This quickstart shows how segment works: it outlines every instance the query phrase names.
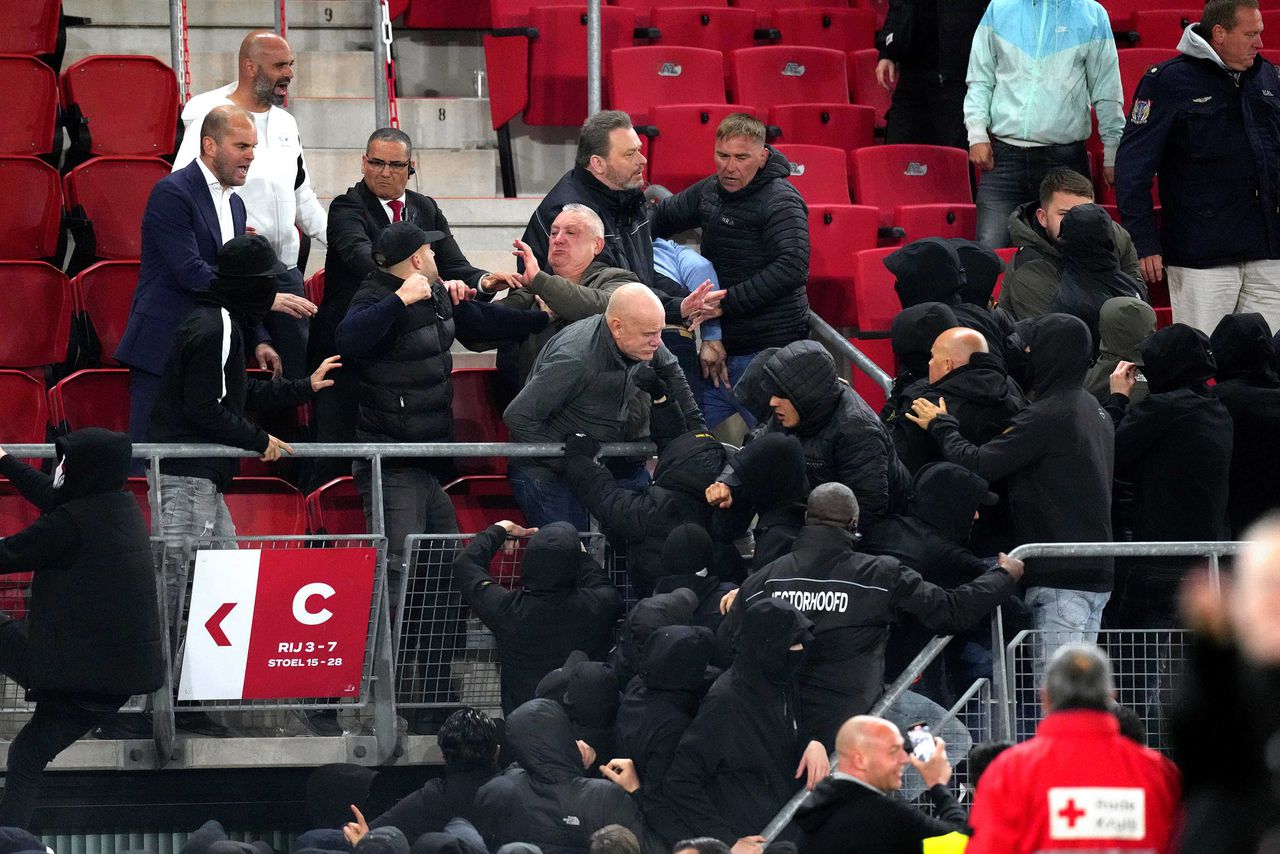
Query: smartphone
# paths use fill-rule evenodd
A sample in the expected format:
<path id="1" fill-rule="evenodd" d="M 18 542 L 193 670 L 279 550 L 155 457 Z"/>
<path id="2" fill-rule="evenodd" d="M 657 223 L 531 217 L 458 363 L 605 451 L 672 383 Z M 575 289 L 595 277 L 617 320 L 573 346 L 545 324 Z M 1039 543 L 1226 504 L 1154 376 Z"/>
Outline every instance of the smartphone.
<path id="1" fill-rule="evenodd" d="M 935 748 L 935 742 L 929 727 L 925 722 L 921 721 L 910 725 L 907 732 L 909 747 L 909 753 L 921 762 L 927 762 L 932 758 Z"/>

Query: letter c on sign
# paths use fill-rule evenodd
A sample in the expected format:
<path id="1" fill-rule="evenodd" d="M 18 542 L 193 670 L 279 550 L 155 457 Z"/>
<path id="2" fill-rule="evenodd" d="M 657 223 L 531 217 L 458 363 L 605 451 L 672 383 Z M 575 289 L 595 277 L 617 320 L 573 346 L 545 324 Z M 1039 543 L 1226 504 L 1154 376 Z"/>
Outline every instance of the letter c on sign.
<path id="1" fill-rule="evenodd" d="M 335 595 L 336 591 L 327 584 L 318 582 L 305 585 L 296 594 L 293 601 L 293 615 L 298 622 L 304 625 L 318 625 L 327 621 L 333 616 L 332 612 L 325 608 L 313 613 L 307 609 L 307 601 L 316 595 L 325 600 Z"/>

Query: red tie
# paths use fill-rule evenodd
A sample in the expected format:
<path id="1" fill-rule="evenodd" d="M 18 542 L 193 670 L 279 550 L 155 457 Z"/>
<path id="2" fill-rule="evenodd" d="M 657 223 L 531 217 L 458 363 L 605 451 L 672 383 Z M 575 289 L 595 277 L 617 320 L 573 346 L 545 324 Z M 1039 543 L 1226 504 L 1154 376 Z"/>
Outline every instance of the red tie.
<path id="1" fill-rule="evenodd" d="M 393 215 L 393 222 L 397 222 L 402 221 L 402 213 L 405 203 L 399 200 L 387 201 L 387 206 L 391 208 Z"/>

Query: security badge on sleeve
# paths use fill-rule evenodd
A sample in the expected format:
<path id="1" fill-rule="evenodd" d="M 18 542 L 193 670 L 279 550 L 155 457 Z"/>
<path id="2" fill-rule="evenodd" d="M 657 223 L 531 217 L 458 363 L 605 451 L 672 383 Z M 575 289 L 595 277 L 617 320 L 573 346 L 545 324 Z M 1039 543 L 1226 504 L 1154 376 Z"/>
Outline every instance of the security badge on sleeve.
<path id="1" fill-rule="evenodd" d="M 1152 103 L 1151 99 L 1139 99 L 1134 101 L 1131 112 L 1130 121 L 1136 125 L 1141 125 L 1147 123 L 1150 117 Z"/>

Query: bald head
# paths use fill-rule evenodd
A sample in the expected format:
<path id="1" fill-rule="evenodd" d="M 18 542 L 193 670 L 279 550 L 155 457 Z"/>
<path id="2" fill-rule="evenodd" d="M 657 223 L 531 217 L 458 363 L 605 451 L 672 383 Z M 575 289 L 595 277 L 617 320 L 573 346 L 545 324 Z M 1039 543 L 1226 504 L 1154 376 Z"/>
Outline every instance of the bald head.
<path id="1" fill-rule="evenodd" d="M 1280 664 L 1280 621 L 1274 618 L 1280 611 L 1280 516 L 1271 514 L 1250 528 L 1244 536 L 1248 543 L 1237 560 L 1234 581 L 1229 592 L 1228 608 L 1242 649 L 1248 658 L 1260 664 L 1272 665 Z"/>
<path id="2" fill-rule="evenodd" d="M 903 745 L 904 740 L 897 726 L 886 719 L 868 715 L 860 715 L 847 720 L 836 735 L 837 769 L 886 792 L 900 789 L 902 771 L 908 761 Z"/>
<path id="3" fill-rule="evenodd" d="M 649 361 L 661 345 L 661 332 L 666 318 L 663 306 L 651 289 L 641 283 L 629 283 L 620 287 L 612 293 L 604 315 L 604 319 L 618 348 L 627 358 L 637 361 Z"/>
<path id="4" fill-rule="evenodd" d="M 225 104 L 214 108 L 205 116 L 200 131 L 201 141 L 201 160 L 224 187 L 242 186 L 246 182 L 249 166 L 254 158 L 254 148 L 257 142 L 256 125 L 247 111 L 233 104 Z"/>
<path id="5" fill-rule="evenodd" d="M 271 31 L 259 30 L 250 33 L 242 40 L 238 56 L 238 85 L 230 99 L 249 109 L 260 112 L 283 104 L 293 77 L 294 56 L 288 42 Z"/>
<path id="6" fill-rule="evenodd" d="M 928 365 L 929 379 L 930 383 L 935 383 L 952 371 L 967 364 L 974 353 L 989 353 L 987 341 L 981 333 L 973 329 L 964 327 L 953 327 L 942 332 L 935 340 L 931 349 L 931 357 Z"/>

